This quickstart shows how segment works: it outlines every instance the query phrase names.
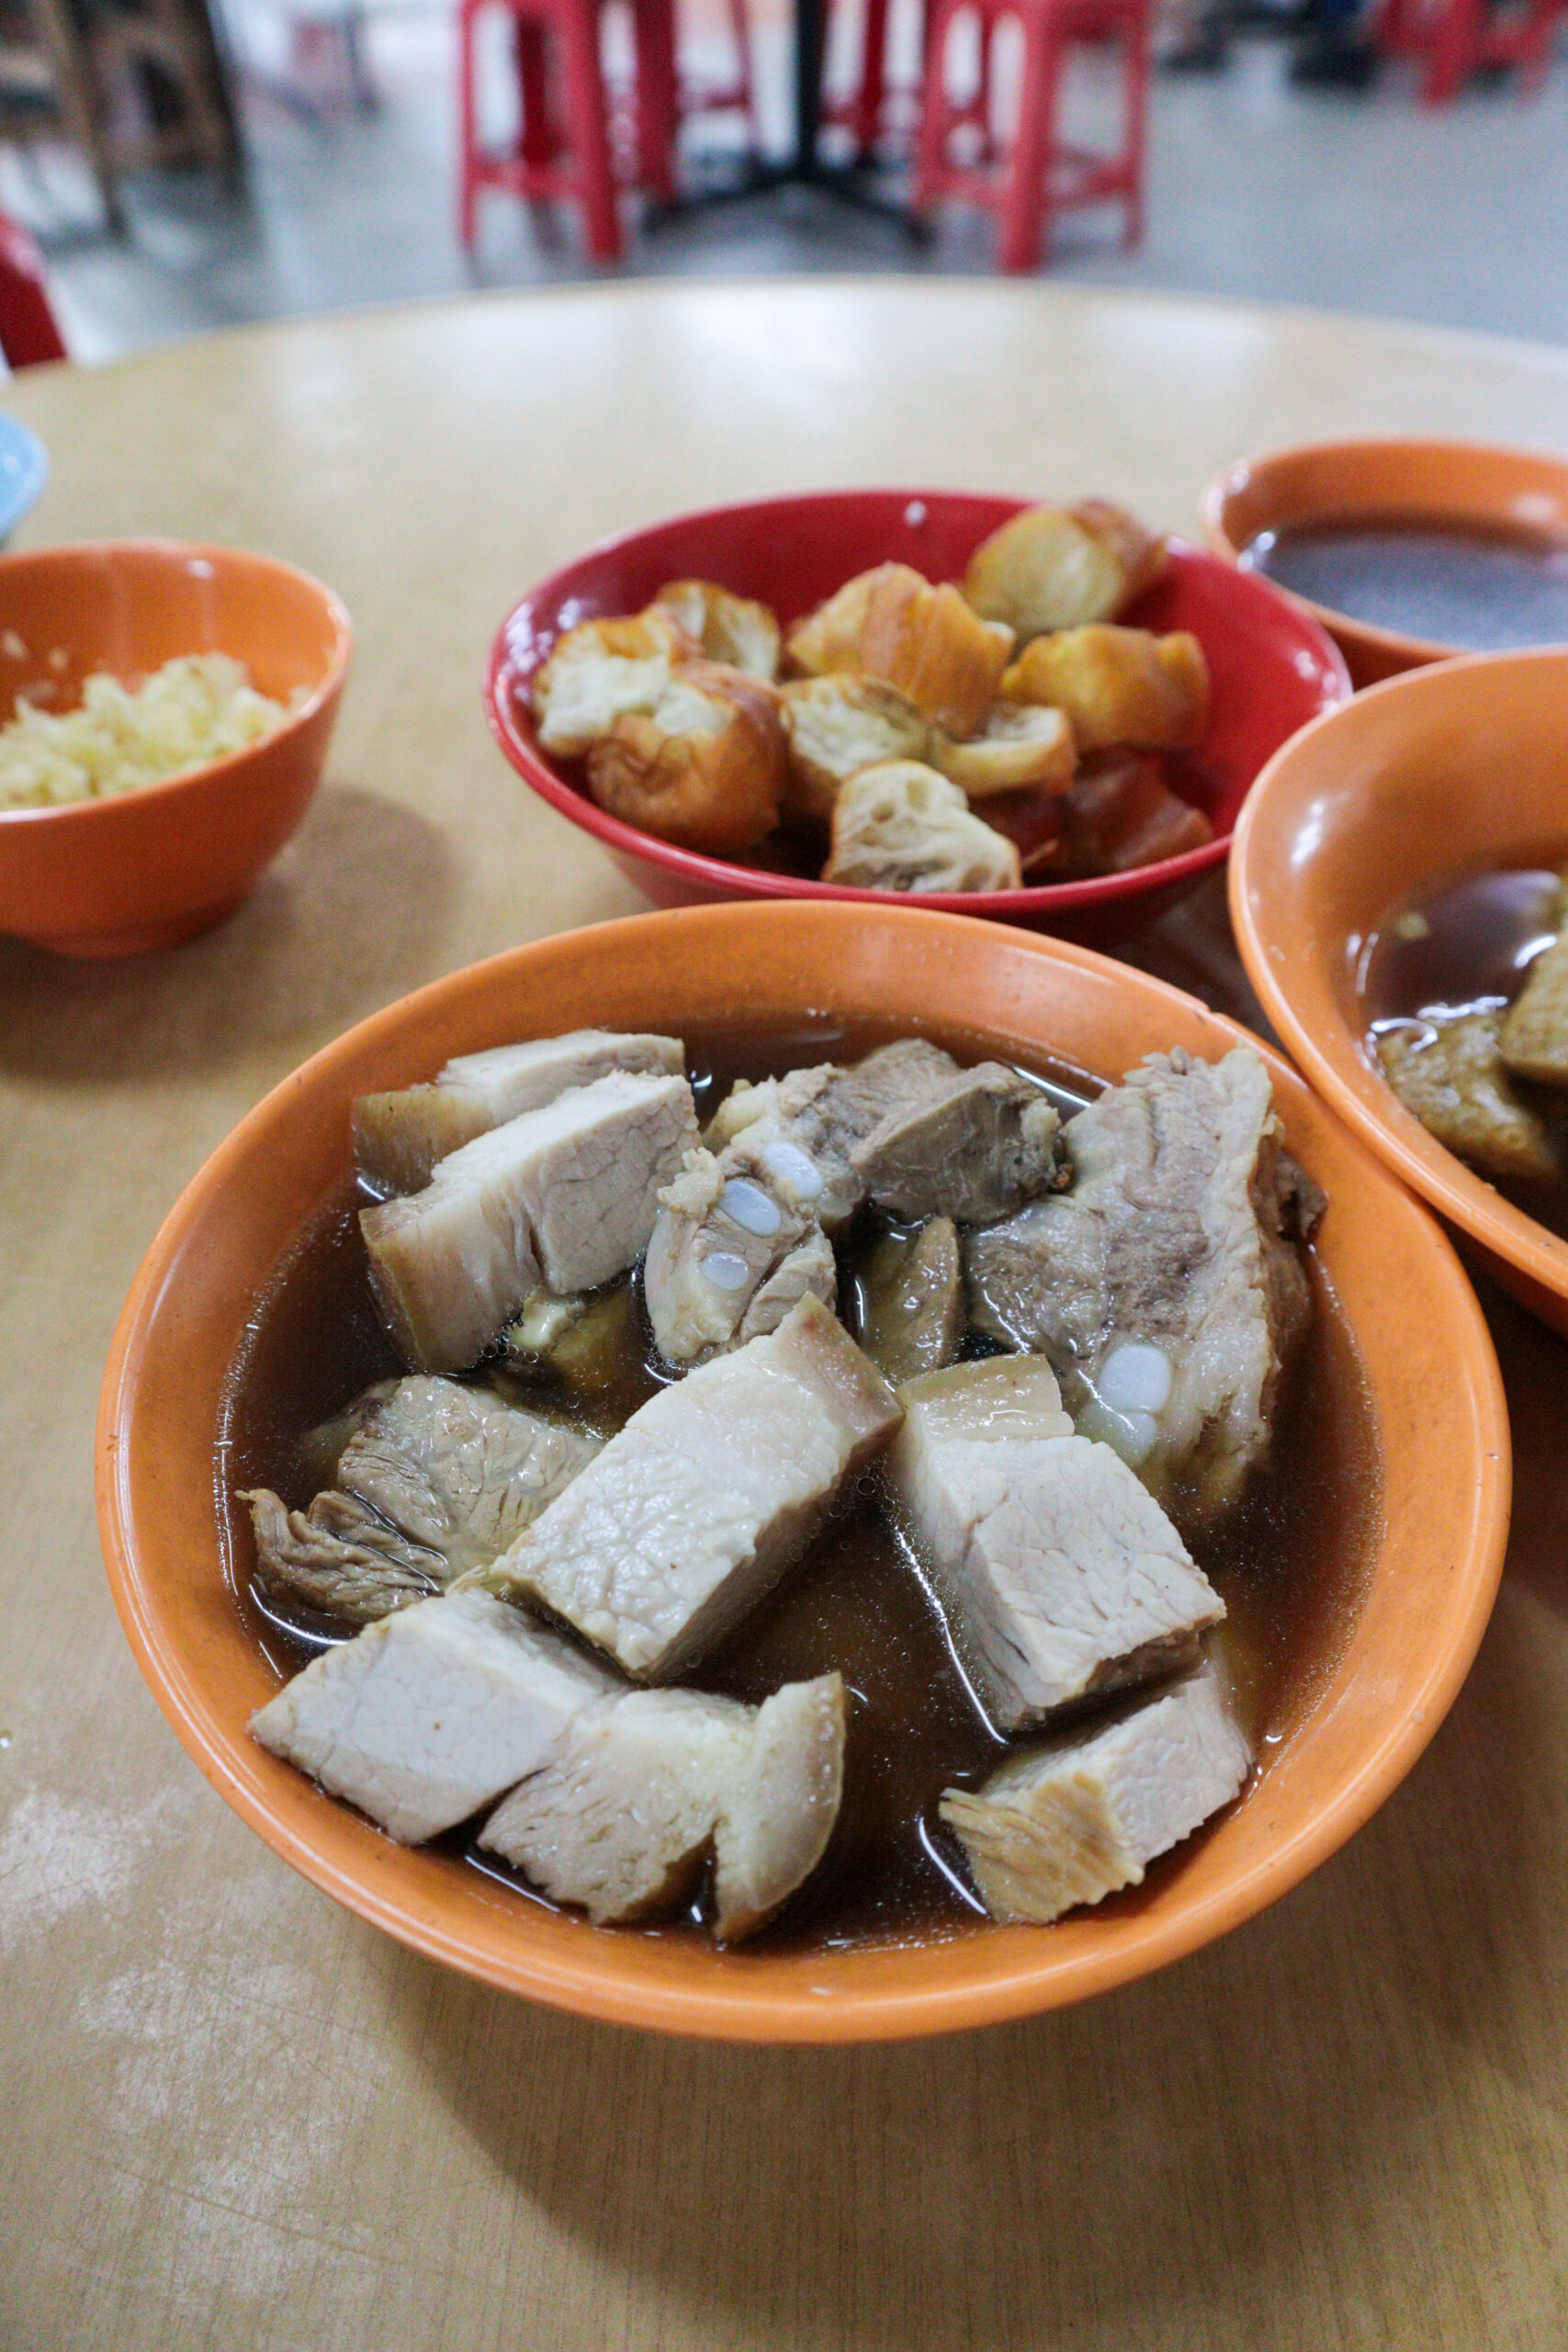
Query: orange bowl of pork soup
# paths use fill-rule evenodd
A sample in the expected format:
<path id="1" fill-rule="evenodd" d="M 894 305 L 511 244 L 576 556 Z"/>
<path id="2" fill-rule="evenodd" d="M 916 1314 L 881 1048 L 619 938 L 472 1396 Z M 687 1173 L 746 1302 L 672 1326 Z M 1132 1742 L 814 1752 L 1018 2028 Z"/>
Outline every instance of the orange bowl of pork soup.
<path id="1" fill-rule="evenodd" d="M 1507 1434 L 1496 1368 L 1472 1295 L 1434 1220 L 1272 1052 L 1190 998 L 1085 949 L 952 915 L 799 903 L 682 909 L 536 943 L 443 979 L 356 1026 L 261 1102 L 174 1206 L 127 1300 L 104 1383 L 98 1449 L 99 1516 L 116 1605 L 152 1690 L 200 1769 L 280 1857 L 377 1928 L 483 1981 L 578 2013 L 662 2030 L 758 2041 L 860 2041 L 964 2029 L 1068 2003 L 1145 1974 L 1246 1921 L 1328 1857 L 1389 1794 L 1438 1726 L 1474 1655 L 1499 1576 L 1507 1510 Z M 896 1062 L 936 1073 L 920 1118 L 964 1101 L 1006 1145 L 968 1158 L 955 1235 L 977 1289 L 936 1371 L 888 1356 L 885 1250 L 894 1251 L 895 1340 L 930 1332 L 908 1302 L 931 1272 L 906 1253 L 933 1228 L 874 1204 L 917 1205 L 922 1167 L 908 1119 L 860 1131 L 861 1204 L 834 1225 L 839 1318 L 808 1283 L 815 1234 L 789 1254 L 806 1286 L 773 1329 L 686 1365 L 652 1358 L 642 1324 L 635 1393 L 570 1421 L 593 1454 L 499 1561 L 313 1651 L 270 1584 L 240 1488 L 280 1487 L 300 1544 L 330 1532 L 301 1507 L 401 1401 L 436 1390 L 493 1418 L 518 1391 L 492 1354 L 490 1389 L 410 1373 L 366 1406 L 365 1384 L 398 1372 L 368 1281 L 402 1282 L 408 1234 L 462 1213 L 458 1187 L 556 1123 L 669 1110 L 669 1071 L 626 1065 L 457 1148 L 431 1182 L 356 1216 L 354 1106 L 409 1090 L 424 1123 L 470 1120 L 482 1084 L 585 1034 L 678 1040 L 722 1182 L 694 1150 L 659 1209 L 744 1260 L 772 1169 L 800 1187 L 830 1164 L 821 1126 L 767 1125 Z M 994 1239 L 1120 1175 L 1109 1140 L 1154 1085 L 1247 1099 L 1270 1209 L 1251 1236 L 1310 1327 L 1268 1405 L 1274 1451 L 1207 1421 L 1199 1487 L 1163 1486 L 1154 1468 L 1176 1425 L 1150 1385 L 1152 1347 L 1095 1361 L 1093 1396 L 1060 1357 L 1062 1393 L 1100 1436 L 1072 1435 L 1045 1351 L 1019 1347 L 1028 1306 Z M 299 1768 L 302 1698 L 423 1623 L 487 1641 L 502 1632 L 597 1683 L 560 1738 L 502 1801 L 462 1822 L 382 1788 L 316 1767 L 400 1830 L 389 1833 Z M 976 1634 L 931 1498 L 970 1477 L 964 1446 L 1021 1438 L 1015 1473 L 1098 1482 L 1150 1531 L 1202 1495 L 1189 1537 L 1148 1535 L 1187 1600 L 1174 1645 L 1128 1623 L 1115 1660 L 1072 1637 L 1029 1671 L 1068 1678 L 1030 1695 Z M 765 1464 L 744 1417 L 715 1451 L 712 1398 L 735 1398 L 750 1366 L 834 1426 L 817 1494 L 845 1481 L 806 1551 L 779 1555 L 719 1645 L 698 1639 L 694 1603 L 623 1611 L 611 1583 L 586 1607 L 546 1533 L 600 1510 L 601 1553 L 638 1540 L 613 1469 L 665 1449 L 685 1534 L 657 1574 L 683 1577 L 718 1521 L 739 1525 L 759 1478 L 802 1475 L 805 1444 Z M 659 1812 L 670 1756 L 637 1744 L 657 1717 L 728 1758 L 717 1797 L 694 1760 L 665 1814 L 702 1802 L 667 1854 L 702 1849 L 708 1876 L 622 1910 L 630 1924 L 594 1926 L 607 1881 L 581 1877 L 580 1826 L 555 1800 L 588 1787 L 616 1871 Z M 1201 1804 L 1201 1827 L 1146 1835 L 1115 1792 L 1155 1708 L 1198 1694 L 1209 1768 L 1243 1757 Z M 1056 1736 L 1081 1768 L 1087 1739 L 1114 1856 L 1007 1850 L 1005 1770 L 1054 1771 Z M 666 1315 L 683 1261 L 659 1223 L 640 1272 L 591 1295 L 622 1317 Z M 836 1814 L 761 1932 L 784 1835 L 830 1799 Z M 644 1775 L 608 1815 L 601 1763 L 633 1723 Z M 443 1338 L 405 1285 L 405 1340 L 433 1362 L 473 1343 Z M 604 1247 L 609 1210 L 575 1241 L 550 1228 L 547 1202 L 531 1229 L 537 1250 Z M 564 1342 L 534 1291 L 517 1325 L 536 1360 Z M 1247 1453 L 1258 1480 L 1224 1510 L 1227 1445 Z M 809 1777 L 799 1714 L 767 1711 L 783 1690 L 813 1693 Z M 398 1574 L 427 1575 L 430 1527 L 420 1553 L 399 1536 Z M 515 1608 L 525 1558 L 548 1620 Z M 1028 1204 L 998 1199 L 1034 1153 Z M 823 1741 L 846 1709 L 836 1789 Z M 323 1469 L 321 1426 L 360 1396 L 335 1435 Z M 1185 1628 L 1221 1646 L 1197 1668 Z M 1310 1245 L 1274 1229 L 1289 1203 Z"/>

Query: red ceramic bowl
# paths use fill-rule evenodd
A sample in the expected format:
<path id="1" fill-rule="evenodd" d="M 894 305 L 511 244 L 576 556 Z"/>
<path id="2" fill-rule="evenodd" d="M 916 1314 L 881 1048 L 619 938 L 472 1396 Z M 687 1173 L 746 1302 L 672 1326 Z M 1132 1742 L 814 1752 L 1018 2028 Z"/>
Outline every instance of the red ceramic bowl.
<path id="1" fill-rule="evenodd" d="M 985 493 L 884 489 L 797 494 L 692 513 L 600 544 L 537 585 L 510 613 L 493 644 L 484 688 L 491 727 L 503 752 L 526 782 L 556 808 L 602 842 L 626 874 L 660 907 L 756 898 L 806 898 L 882 904 L 890 897 L 705 855 L 672 845 L 598 808 L 589 797 L 581 763 L 558 763 L 538 749 L 529 707 L 530 682 L 561 634 L 585 618 L 637 612 L 669 581 L 699 575 L 772 605 L 787 627 L 856 573 L 884 560 L 906 562 L 936 582 L 961 578 L 977 544 L 1031 502 Z M 995 892 L 919 894 L 909 901 L 925 909 L 986 916 L 1105 945 L 1152 917 L 1224 858 L 1239 807 L 1260 767 L 1299 728 L 1348 697 L 1350 680 L 1340 654 L 1319 625 L 1269 584 L 1179 544 L 1168 572 L 1123 617 L 1156 631 L 1189 629 L 1202 642 L 1213 685 L 1212 727 L 1193 763 L 1195 797 L 1216 829 L 1212 843 L 1125 874 Z"/>

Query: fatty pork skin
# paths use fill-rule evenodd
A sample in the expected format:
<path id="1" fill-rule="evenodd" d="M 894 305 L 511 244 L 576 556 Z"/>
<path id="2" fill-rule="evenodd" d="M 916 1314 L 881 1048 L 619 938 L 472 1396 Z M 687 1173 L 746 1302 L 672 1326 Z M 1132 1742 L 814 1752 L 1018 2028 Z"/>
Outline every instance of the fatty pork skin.
<path id="1" fill-rule="evenodd" d="M 962 1842 L 974 1882 L 993 1918 L 1008 1924 L 1049 1924 L 1072 1906 L 1096 1903 L 1117 1889 L 1141 1883 L 1149 1863 L 1187 1837 L 1242 1789 L 1252 1767 L 1249 1747 L 1229 1712 L 1220 1675 L 1207 1663 L 1152 1697 L 1010 1756 L 976 1793 L 949 1788 L 941 1802 L 941 1817 Z"/>
<path id="2" fill-rule="evenodd" d="M 616 1071 L 481 1135 L 439 1163 L 425 1190 L 360 1212 L 374 1292 L 393 1338 L 414 1369 L 456 1372 L 475 1363 L 542 1283 L 562 1295 L 593 1288 L 625 1270 L 644 1250 L 652 1230 L 659 1189 L 673 1177 L 698 1137 L 690 1087 L 680 1076 Z"/>
<path id="3" fill-rule="evenodd" d="M 893 1392 L 824 1305 L 807 1295 L 774 1331 L 703 1365 L 643 1405 L 566 1492 L 479 1578 L 491 1589 L 536 1604 L 606 1651 L 638 1680 L 667 1683 L 710 1648 L 771 1589 L 805 1548 L 845 1478 L 886 1442 L 902 1416 Z"/>
<path id="4" fill-rule="evenodd" d="M 600 1449 L 603 1439 L 509 1404 L 489 1389 L 417 1374 L 396 1384 L 357 1419 L 333 1471 L 333 1486 L 316 1496 L 308 1511 L 291 1510 L 268 1488 L 244 1492 L 256 1535 L 258 1575 L 267 1588 L 348 1623 L 368 1623 L 444 1589 L 465 1570 L 487 1563 L 508 1546 Z"/>
<path id="5" fill-rule="evenodd" d="M 1153 1057 L 1069 1121 L 1062 1133 L 1072 1171 L 1071 1186 L 966 1238 L 965 1270 L 972 1322 L 1011 1345 L 1048 1356 L 1082 1433 L 1108 1441 L 1188 1522 L 1201 1524 L 1228 1505 L 1267 1455 L 1281 1375 L 1311 1320 L 1311 1291 L 1295 1241 L 1307 1238 L 1323 1205 L 1320 1194 L 1284 1155 L 1267 1069 L 1252 1049 L 1239 1046 L 1213 1065 L 1179 1051 Z"/>
<path id="6" fill-rule="evenodd" d="M 1064 1705 L 1147 1679 L 1193 1661 L 1200 1632 L 1224 1618 L 1224 1605 L 1157 1504 L 1111 1449 L 1075 1435 L 1050 1368 L 1043 1359 L 1003 1357 L 919 1376 L 897 1392 L 906 1417 L 888 1455 L 887 1476 L 897 1515 L 951 1621 L 963 1657 L 996 1724 L 1010 1734 L 1038 1724 Z"/>
<path id="7" fill-rule="evenodd" d="M 584 1706 L 620 1687 L 619 1679 L 561 1637 L 483 1591 L 446 1594 L 397 1612 L 317 1657 L 251 1719 L 250 1730 L 261 1745 L 353 1804 L 402 1843 L 421 1843 L 466 1819 L 541 1765 L 568 1725 Z"/>
<path id="8" fill-rule="evenodd" d="M 689 1900 L 710 1857 L 714 1864 L 715 1928 L 721 1940 L 737 1940 L 762 1926 L 814 1870 L 831 1833 L 843 1787 L 844 1694 L 841 1679 L 835 1674 L 783 1689 L 760 1708 L 689 1690 L 639 1690 L 611 1696 L 584 1710 L 565 1731 L 545 1765 L 518 1786 L 486 1824 L 479 1843 L 517 1867 L 555 1901 L 584 1907 L 595 1924 L 642 1920 Z"/>
<path id="9" fill-rule="evenodd" d="M 621 1034 L 591 1029 L 457 1056 L 446 1064 L 434 1082 L 356 1098 L 353 1125 L 356 1165 L 362 1180 L 381 1197 L 418 1192 L 429 1183 L 436 1164 L 474 1137 L 618 1069 L 681 1076 L 685 1069 L 682 1041 L 655 1034 Z"/>

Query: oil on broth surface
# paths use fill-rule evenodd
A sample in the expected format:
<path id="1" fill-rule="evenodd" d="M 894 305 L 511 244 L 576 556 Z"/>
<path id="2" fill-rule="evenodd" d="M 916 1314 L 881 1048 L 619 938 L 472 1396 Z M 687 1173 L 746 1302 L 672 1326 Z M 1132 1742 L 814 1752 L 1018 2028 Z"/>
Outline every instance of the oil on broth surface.
<path id="1" fill-rule="evenodd" d="M 955 1843 L 937 1820 L 942 1789 L 983 1781 L 1005 1747 L 976 1702 L 934 1601 L 886 1521 L 874 1469 L 863 1474 L 775 1595 L 689 1680 L 753 1702 L 785 1682 L 838 1668 L 852 1692 L 843 1808 L 824 1863 L 762 1939 L 773 1949 L 953 1934 L 982 1924 Z M 1353 1611 L 1378 1512 L 1371 1416 L 1351 1339 L 1311 1251 L 1315 1309 L 1313 1335 L 1288 1384 L 1272 1461 L 1220 1535 L 1193 1546 L 1231 1612 L 1222 1635 L 1243 1716 L 1265 1759 L 1336 1655 Z M 403 1371 L 371 1303 L 356 1216 L 359 1196 L 345 1180 L 257 1305 L 228 1390 L 220 1453 L 220 1521 L 228 1527 L 233 1586 L 254 1634 L 281 1676 L 294 1672 L 339 1628 L 287 1615 L 251 1585 L 252 1538 L 234 1489 L 268 1484 L 291 1506 L 306 1507 L 315 1488 L 303 1436 L 373 1383 Z M 910 1030 L 908 1025 L 823 1023 L 686 1037 L 700 1118 L 706 1119 L 734 1082 L 829 1058 L 853 1060 Z M 666 1380 L 639 1311 L 639 1345 L 616 1365 L 614 1385 L 586 1396 L 533 1385 L 515 1393 L 610 1431 Z M 1025 1069 L 1068 1115 L 1100 1090 L 1093 1077 L 1036 1057 Z M 543 1902 L 544 1898 L 457 1832 L 444 1842 L 451 1853 Z M 998 1050 L 992 1040 L 944 1028 L 933 1039 L 966 1063 Z M 865 1217 L 840 1248 L 843 1274 L 885 1227 Z M 682 1922 L 627 1932 L 686 1934 Z"/>

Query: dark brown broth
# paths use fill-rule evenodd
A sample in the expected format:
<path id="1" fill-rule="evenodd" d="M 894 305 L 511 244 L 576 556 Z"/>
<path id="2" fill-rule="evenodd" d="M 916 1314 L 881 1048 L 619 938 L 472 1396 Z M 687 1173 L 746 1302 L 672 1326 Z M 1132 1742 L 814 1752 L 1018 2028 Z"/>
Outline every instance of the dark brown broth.
<path id="1" fill-rule="evenodd" d="M 1509 1004 L 1522 989 L 1531 957 L 1552 937 L 1560 876 L 1546 865 L 1450 876 L 1423 885 L 1388 911 L 1362 954 L 1361 991 L 1371 1032 L 1427 1015 Z M 1568 1179 L 1552 1184 L 1487 1178 L 1500 1194 L 1551 1231 L 1568 1239 Z M 1550 1118 L 1562 1110 L 1554 1091 L 1520 1088 Z"/>
<path id="2" fill-rule="evenodd" d="M 1242 563 L 1301 596 L 1364 623 L 1437 644 L 1476 650 L 1497 650 L 1568 640 L 1568 546 L 1559 537 L 1525 526 L 1397 513 L 1327 516 L 1261 533 L 1244 550 Z"/>
<path id="3" fill-rule="evenodd" d="M 844 1805 L 825 1862 L 767 1937 L 772 1945 L 816 1948 L 954 1934 L 981 1923 L 957 1848 L 937 1819 L 942 1789 L 983 1781 L 1004 1747 L 975 1701 L 935 1604 L 878 1505 L 879 1480 L 868 1472 L 840 1501 L 812 1548 L 768 1604 L 691 1679 L 700 1686 L 756 1702 L 784 1682 L 839 1668 L 852 1692 Z M 1348 1329 L 1311 1252 L 1317 1317 L 1280 1417 L 1275 1457 L 1221 1537 L 1193 1545 L 1231 1612 L 1223 1636 L 1241 1709 L 1264 1755 L 1304 1706 L 1339 1646 L 1354 1609 L 1378 1508 L 1372 1416 Z M 280 1675 L 294 1673 L 336 1629 L 265 1606 L 251 1583 L 252 1537 L 234 1489 L 266 1484 L 300 1508 L 311 1498 L 299 1437 L 371 1383 L 401 1370 L 371 1306 L 352 1189 L 346 1183 L 307 1231 L 256 1306 L 231 1380 L 221 1430 L 220 1514 L 229 1532 L 231 1580 L 249 1625 Z M 738 1076 L 758 1077 L 826 1058 L 857 1059 L 910 1025 L 810 1023 L 790 1029 L 687 1037 L 700 1115 L 706 1117 Z M 627 1364 L 613 1403 L 534 1388 L 540 1401 L 610 1428 L 664 1380 L 645 1330 L 643 1359 Z M 1068 1114 L 1100 1090 L 1086 1072 L 1037 1061 L 1027 1070 Z M 544 1900 L 457 1832 L 444 1842 L 452 1855 Z M 995 1042 L 944 1029 L 937 1039 L 964 1061 L 983 1058 Z M 844 1272 L 881 1228 L 863 1219 L 844 1250 Z M 686 1921 L 643 1932 L 688 1934 Z"/>

